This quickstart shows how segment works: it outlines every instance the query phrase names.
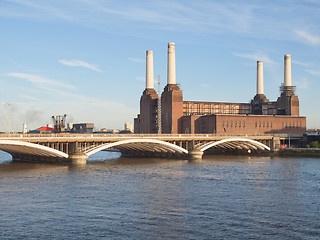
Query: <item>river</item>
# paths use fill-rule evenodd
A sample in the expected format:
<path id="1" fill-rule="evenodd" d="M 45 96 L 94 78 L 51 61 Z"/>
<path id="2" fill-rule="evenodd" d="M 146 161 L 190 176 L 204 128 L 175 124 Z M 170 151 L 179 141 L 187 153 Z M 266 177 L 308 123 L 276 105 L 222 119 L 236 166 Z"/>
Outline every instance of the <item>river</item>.
<path id="1" fill-rule="evenodd" d="M 186 160 L 121 158 L 117 153 L 100 152 L 92 156 L 86 166 L 76 166 L 11 162 L 11 156 L 0 151 L 0 239 L 181 239 L 320 239 L 320 158 L 277 158 L 249 156 L 205 156 L 201 162 L 190 162 Z"/>

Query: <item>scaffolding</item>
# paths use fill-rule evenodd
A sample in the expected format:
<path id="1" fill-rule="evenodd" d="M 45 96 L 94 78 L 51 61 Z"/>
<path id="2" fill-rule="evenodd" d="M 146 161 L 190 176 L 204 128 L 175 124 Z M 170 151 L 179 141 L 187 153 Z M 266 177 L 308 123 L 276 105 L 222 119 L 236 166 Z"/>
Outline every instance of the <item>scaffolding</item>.
<path id="1" fill-rule="evenodd" d="M 161 115 L 161 82 L 160 75 L 158 75 L 158 96 L 157 113 L 157 120 L 158 134 L 161 134 L 162 132 Z"/>
<path id="2" fill-rule="evenodd" d="M 52 117 L 52 118 L 54 126 L 55 132 L 58 133 L 65 132 L 66 120 L 66 116 L 68 115 L 64 114 L 63 116 L 61 115 L 55 116 L 57 117 L 53 116 Z"/>
<path id="3" fill-rule="evenodd" d="M 201 115 L 222 114 L 250 114 L 251 110 L 251 106 L 250 104 L 242 103 L 232 103 L 210 102 L 199 102 L 185 101 L 183 104 L 183 112 L 185 116 L 194 115 Z"/>

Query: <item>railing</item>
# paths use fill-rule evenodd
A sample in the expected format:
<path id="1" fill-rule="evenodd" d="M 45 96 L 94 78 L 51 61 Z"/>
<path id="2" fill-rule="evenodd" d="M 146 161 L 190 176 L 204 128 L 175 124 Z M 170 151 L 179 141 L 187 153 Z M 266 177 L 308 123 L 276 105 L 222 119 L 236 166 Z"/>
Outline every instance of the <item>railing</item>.
<path id="1" fill-rule="evenodd" d="M 48 138 L 57 137 L 73 137 L 82 138 L 84 137 L 89 138 L 93 138 L 97 137 L 99 138 L 103 137 L 118 138 L 137 138 L 152 137 L 156 137 L 163 138 L 168 137 L 172 138 L 177 137 L 177 138 L 182 137 L 238 137 L 263 137 L 261 136 L 266 137 L 280 136 L 279 134 L 269 134 L 271 135 L 259 134 L 246 135 L 240 134 L 108 134 L 94 133 L 88 134 L 66 133 L 45 134 L 43 133 L 37 134 L 24 134 L 15 133 L 11 134 L 0 134 L 0 138 L 29 138 L 50 137 Z M 285 134 L 281 134 L 281 138 L 282 137 L 286 137 Z"/>

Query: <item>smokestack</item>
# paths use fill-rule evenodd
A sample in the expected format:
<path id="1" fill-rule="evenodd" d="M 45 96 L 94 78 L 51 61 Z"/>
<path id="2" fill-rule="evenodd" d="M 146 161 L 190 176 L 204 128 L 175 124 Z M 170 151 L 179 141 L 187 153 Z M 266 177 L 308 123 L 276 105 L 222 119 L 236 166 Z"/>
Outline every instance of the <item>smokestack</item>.
<path id="1" fill-rule="evenodd" d="M 175 55 L 175 43 L 172 42 L 168 44 L 168 57 L 167 80 L 167 84 L 176 84 L 176 72 Z"/>
<path id="2" fill-rule="evenodd" d="M 289 55 L 285 55 L 284 58 L 284 86 L 286 87 L 290 87 L 292 86 L 291 79 L 291 56 Z"/>
<path id="3" fill-rule="evenodd" d="M 154 81 L 153 64 L 153 52 L 151 50 L 147 50 L 149 51 L 146 51 L 146 88 L 149 89 L 153 89 L 154 87 Z"/>
<path id="4" fill-rule="evenodd" d="M 263 77 L 263 62 L 261 61 L 257 61 L 257 94 L 264 94 Z"/>

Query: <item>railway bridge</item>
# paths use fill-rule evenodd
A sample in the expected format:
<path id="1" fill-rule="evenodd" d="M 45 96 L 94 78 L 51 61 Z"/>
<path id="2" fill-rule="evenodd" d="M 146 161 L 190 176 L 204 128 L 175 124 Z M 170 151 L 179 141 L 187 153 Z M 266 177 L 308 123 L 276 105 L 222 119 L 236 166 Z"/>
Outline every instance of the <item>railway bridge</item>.
<path id="1" fill-rule="evenodd" d="M 4 134 L 0 135 L 0 150 L 10 153 L 14 161 L 29 161 L 52 162 L 86 163 L 89 156 L 100 151 L 105 150 L 119 151 L 123 156 L 156 157 L 163 157 L 193 159 L 201 159 L 204 152 L 221 150 L 230 151 L 263 152 L 276 150 L 280 143 L 279 138 L 272 136 L 218 136 L 214 134 L 114 134 L 75 134 L 62 133 L 58 134 Z"/>

